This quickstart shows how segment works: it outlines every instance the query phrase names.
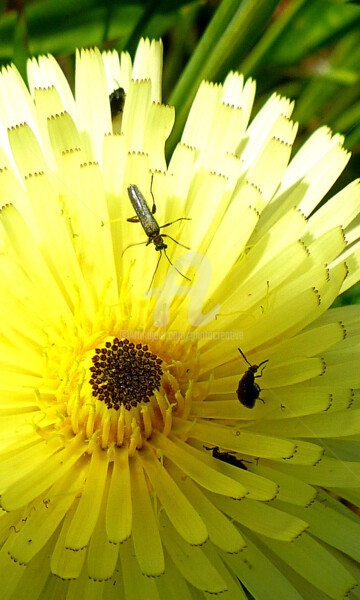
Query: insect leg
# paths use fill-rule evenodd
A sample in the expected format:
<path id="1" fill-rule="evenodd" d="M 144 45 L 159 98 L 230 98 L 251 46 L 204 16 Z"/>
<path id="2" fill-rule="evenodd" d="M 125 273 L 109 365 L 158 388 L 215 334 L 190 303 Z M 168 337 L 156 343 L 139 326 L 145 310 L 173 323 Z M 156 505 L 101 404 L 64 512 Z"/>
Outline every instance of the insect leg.
<path id="1" fill-rule="evenodd" d="M 162 234 L 161 237 L 166 237 L 170 239 L 178 245 L 179 245 L 184 248 L 190 250 L 190 248 L 182 244 L 170 236 L 166 234 Z"/>
<path id="2" fill-rule="evenodd" d="M 152 172 L 151 178 L 150 191 L 153 201 L 152 211 L 151 209 L 152 214 L 155 214 L 156 210 L 155 198 L 154 197 L 152 189 L 153 185 L 154 172 L 153 174 Z"/>
<path id="3" fill-rule="evenodd" d="M 168 226 L 180 221 L 185 220 L 193 220 L 190 218 L 182 217 L 184 218 L 179 218 L 173 221 L 168 223 L 161 226 L 160 228 L 168 227 Z"/>

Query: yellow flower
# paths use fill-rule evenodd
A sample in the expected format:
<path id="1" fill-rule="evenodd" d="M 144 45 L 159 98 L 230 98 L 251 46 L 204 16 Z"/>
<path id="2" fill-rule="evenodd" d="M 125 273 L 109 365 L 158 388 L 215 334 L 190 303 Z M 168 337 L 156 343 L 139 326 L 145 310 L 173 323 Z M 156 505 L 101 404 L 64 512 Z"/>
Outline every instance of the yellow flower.
<path id="1" fill-rule="evenodd" d="M 340 137 L 321 127 L 290 161 L 296 126 L 290 120 L 293 103 L 274 94 L 248 126 L 256 85 L 231 72 L 222 86 L 203 82 L 192 107 L 182 138 L 167 165 L 164 148 L 175 119 L 174 108 L 161 104 L 162 44 L 142 40 L 132 66 L 129 55 L 85 50 L 77 55 L 75 101 L 62 72 L 51 56 L 29 62 L 30 94 L 13 66 L 3 70 L 0 84 L 1 146 L 1 276 L 0 473 L 1 515 L 0 588 L 2 600 L 65 598 L 188 600 L 218 594 L 229 600 L 246 599 L 245 588 L 258 600 L 278 600 L 359 598 L 360 525 L 358 516 L 339 501 L 339 497 L 359 507 L 360 493 L 359 307 L 329 309 L 335 298 L 359 279 L 360 187 L 355 181 L 316 210 L 349 159 Z"/>

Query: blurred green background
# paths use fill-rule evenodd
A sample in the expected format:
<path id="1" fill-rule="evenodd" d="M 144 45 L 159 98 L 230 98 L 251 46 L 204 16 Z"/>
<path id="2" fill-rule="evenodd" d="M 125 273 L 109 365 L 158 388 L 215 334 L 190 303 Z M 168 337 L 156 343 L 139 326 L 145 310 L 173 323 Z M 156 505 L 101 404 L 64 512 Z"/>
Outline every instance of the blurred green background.
<path id="1" fill-rule="evenodd" d="M 359 174 L 360 154 L 360 0 L 197 0 L 186 2 L 179 0 L 47 0 L 11 1 L 1 0 L 0 33 L 0 60 L 4 65 L 13 61 L 26 79 L 26 60 L 30 56 L 46 53 L 54 53 L 72 85 L 74 78 L 74 52 L 76 48 L 97 46 L 103 49 L 126 50 L 133 56 L 140 37 L 162 38 L 164 45 L 164 101 L 176 105 L 177 122 L 167 147 L 169 154 L 180 136 L 190 106 L 201 79 L 222 81 L 229 70 L 238 70 L 257 79 L 257 93 L 253 116 L 273 92 L 277 91 L 297 101 L 293 119 L 300 121 L 295 150 L 319 125 L 328 124 L 332 130 L 346 134 L 345 146 L 353 153 L 347 169 L 332 190 L 331 195 Z M 337 304 L 358 302 L 360 288 L 356 286 L 337 300 Z"/>

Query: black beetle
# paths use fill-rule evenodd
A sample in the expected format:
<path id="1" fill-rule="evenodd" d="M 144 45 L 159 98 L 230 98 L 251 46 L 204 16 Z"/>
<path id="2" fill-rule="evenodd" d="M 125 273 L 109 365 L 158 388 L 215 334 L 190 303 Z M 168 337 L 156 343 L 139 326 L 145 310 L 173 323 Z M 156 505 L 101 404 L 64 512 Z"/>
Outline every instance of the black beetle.
<path id="1" fill-rule="evenodd" d="M 247 471 L 247 467 L 243 464 L 243 461 L 237 458 L 232 453 L 228 452 L 221 452 L 218 446 L 212 447 L 214 448 L 203 446 L 207 450 L 211 450 L 212 452 L 212 456 L 220 460 L 236 467 L 240 468 Z"/>
<path id="2" fill-rule="evenodd" d="M 244 374 L 239 381 L 238 387 L 236 392 L 239 400 L 241 404 L 250 409 L 255 406 L 255 402 L 258 398 L 264 402 L 264 400 L 259 397 L 261 390 L 260 386 L 254 380 L 261 377 L 263 372 L 264 366 L 259 376 L 255 375 L 261 366 L 268 362 L 268 360 L 263 361 L 258 365 L 251 365 L 242 351 L 239 347 L 238 349 L 240 353 L 249 366 L 249 368 Z"/>
<path id="3" fill-rule="evenodd" d="M 112 92 L 109 96 L 111 115 L 112 120 L 119 114 L 123 112 L 125 101 L 126 96 L 125 91 L 121 86 Z"/>

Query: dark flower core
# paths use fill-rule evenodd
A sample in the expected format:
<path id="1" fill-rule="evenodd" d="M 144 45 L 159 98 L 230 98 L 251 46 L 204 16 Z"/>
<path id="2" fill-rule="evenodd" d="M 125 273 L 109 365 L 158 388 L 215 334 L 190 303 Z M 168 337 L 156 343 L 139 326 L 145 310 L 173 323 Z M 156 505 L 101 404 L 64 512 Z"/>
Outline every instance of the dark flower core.
<path id="1" fill-rule="evenodd" d="M 105 403 L 109 409 L 113 408 L 117 411 L 122 404 L 128 410 L 142 402 L 148 403 L 155 390 L 159 390 L 163 371 L 161 367 L 162 360 L 157 355 L 150 352 L 147 345 L 135 344 L 126 339 L 121 340 L 114 338 L 112 342 L 106 342 L 104 348 L 95 348 L 95 354 L 92 358 L 93 365 L 90 369 L 92 375 L 90 381 L 92 388 L 92 395 Z"/>

